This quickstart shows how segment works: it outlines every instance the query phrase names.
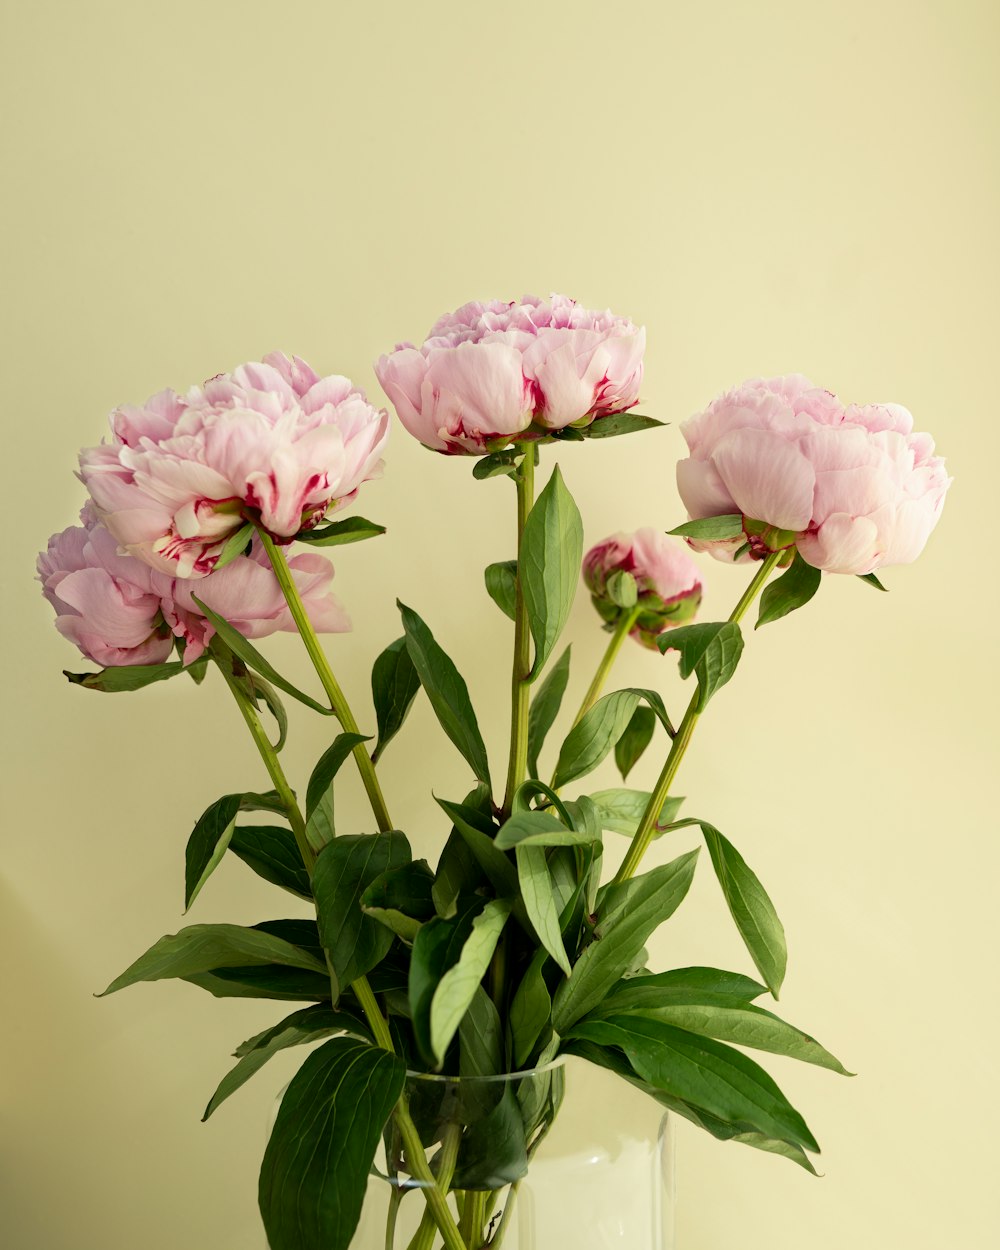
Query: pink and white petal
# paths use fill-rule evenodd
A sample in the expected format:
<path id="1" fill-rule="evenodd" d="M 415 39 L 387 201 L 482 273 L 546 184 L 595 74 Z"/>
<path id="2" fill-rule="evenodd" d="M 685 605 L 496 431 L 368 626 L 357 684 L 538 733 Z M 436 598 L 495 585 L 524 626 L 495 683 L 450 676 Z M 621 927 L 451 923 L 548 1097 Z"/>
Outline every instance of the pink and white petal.
<path id="1" fill-rule="evenodd" d="M 847 514 L 834 514 L 825 521 L 816 532 L 801 535 L 797 543 L 798 550 L 806 562 L 827 572 L 849 574 L 863 574 L 872 571 L 878 562 L 880 540 L 879 527 L 867 516 L 853 517 Z"/>
<path id="2" fill-rule="evenodd" d="M 856 516 L 869 516 L 886 503 L 893 503 L 898 496 L 898 488 L 893 476 L 884 465 L 861 465 L 851 468 L 817 472 L 813 509 L 813 523 L 821 523 L 831 516 L 840 513 Z"/>
<path id="3" fill-rule="evenodd" d="M 688 458 L 677 462 L 676 477 L 678 492 L 690 518 L 699 519 L 715 516 L 729 515 L 740 511 L 721 478 L 711 462 Z"/>
<path id="4" fill-rule="evenodd" d="M 808 526 L 812 513 L 815 474 L 811 464 L 798 448 L 780 435 L 767 430 L 743 428 L 725 435 L 716 445 L 712 457 L 714 465 L 737 507 L 745 516 L 785 530 L 800 531 Z"/>

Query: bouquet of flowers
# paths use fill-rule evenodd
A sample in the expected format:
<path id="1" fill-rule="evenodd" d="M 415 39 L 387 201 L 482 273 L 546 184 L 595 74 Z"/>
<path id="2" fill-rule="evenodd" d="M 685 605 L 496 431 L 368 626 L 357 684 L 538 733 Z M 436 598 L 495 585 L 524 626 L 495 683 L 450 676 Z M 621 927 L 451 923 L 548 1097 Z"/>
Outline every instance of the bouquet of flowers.
<path id="1" fill-rule="evenodd" d="M 829 1050 L 755 1001 L 780 989 L 787 960 L 782 926 L 765 889 L 730 840 L 705 819 L 683 813 L 673 785 L 699 720 L 740 663 L 746 618 L 756 603 L 756 627 L 775 622 L 812 600 L 827 573 L 854 575 L 881 590 L 878 569 L 917 558 L 938 518 L 949 482 L 932 442 L 899 405 L 847 405 L 799 375 L 744 382 L 680 426 L 689 451 L 676 470 L 686 521 L 666 514 L 652 527 L 610 537 L 584 553 L 582 519 L 557 462 L 538 490 L 539 467 L 575 442 L 636 434 L 653 442 L 659 421 L 637 414 L 646 334 L 627 320 L 559 297 L 467 305 L 439 320 L 422 346 L 400 345 L 375 367 L 403 427 L 434 452 L 472 458 L 475 479 L 507 478 L 516 512 L 517 550 L 484 571 L 488 596 L 512 622 L 511 713 L 506 780 L 493 779 L 468 685 L 423 614 L 400 603 L 401 633 L 372 663 L 372 708 L 351 709 L 318 634 L 347 630 L 347 616 L 330 592 L 333 570 L 322 549 L 376 539 L 384 528 L 344 509 L 381 469 L 390 420 L 343 376 L 320 377 L 303 360 L 276 353 L 191 389 L 113 411 L 110 440 L 80 453 L 80 476 L 89 494 L 78 524 L 53 537 L 37 568 L 59 628 L 101 671 L 66 675 L 85 689 L 120 693 L 179 676 L 224 681 L 268 775 L 269 786 L 221 796 L 198 818 L 185 849 L 188 906 L 228 854 L 315 909 L 315 918 L 190 925 L 158 941 L 109 985 L 107 993 L 144 981 L 178 977 L 218 996 L 252 996 L 305 1004 L 237 1048 L 237 1061 L 209 1102 L 206 1117 L 281 1049 L 316 1042 L 283 1096 L 263 1159 L 258 1200 L 271 1250 L 345 1250 L 352 1243 L 377 1155 L 399 1183 L 388 1213 L 387 1247 L 405 1192 L 422 1205 L 410 1250 L 501 1247 L 521 1182 L 563 1096 L 558 1056 L 571 1053 L 610 1071 L 711 1134 L 781 1155 L 809 1169 L 818 1144 L 801 1116 L 746 1047 L 845 1071 Z M 440 846 L 411 846 L 405 813 L 388 812 L 378 767 L 421 690 L 468 768 L 469 792 L 443 799 Z M 684 901 L 699 859 L 697 848 L 642 870 L 653 840 L 703 839 L 728 909 L 760 978 L 708 967 L 649 968 L 645 943 Z M 655 688 L 609 689 L 614 660 L 627 637 L 676 663 L 693 692 L 676 720 Z M 559 646 L 582 572 L 609 645 L 555 734 L 571 680 L 569 647 Z M 298 790 L 280 762 L 288 728 L 284 697 L 336 722 L 330 743 Z M 727 619 L 695 622 L 703 580 L 690 548 L 748 572 Z M 256 641 L 280 629 L 299 633 L 323 695 L 297 689 L 259 651 Z M 414 1094 L 408 1072 L 469 1080 L 530 1074 L 517 1096 L 503 1080 L 445 1109 Z M 334 798 L 339 771 L 356 766 L 370 802 L 375 832 L 338 828 Z M 653 744 L 665 760 L 651 792 L 626 786 L 629 771 Z M 584 779 L 612 754 L 623 785 L 589 792 Z M 602 873 L 604 836 L 629 840 L 615 873 Z"/>

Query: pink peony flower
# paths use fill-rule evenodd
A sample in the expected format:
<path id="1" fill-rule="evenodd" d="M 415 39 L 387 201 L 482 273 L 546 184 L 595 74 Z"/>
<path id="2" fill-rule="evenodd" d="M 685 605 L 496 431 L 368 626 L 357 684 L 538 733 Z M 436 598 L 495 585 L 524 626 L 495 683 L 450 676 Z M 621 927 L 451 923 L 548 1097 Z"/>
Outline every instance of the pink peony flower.
<path id="1" fill-rule="evenodd" d="M 866 574 L 886 565 L 909 563 L 919 555 L 939 517 L 950 481 L 929 435 L 912 433 L 912 415 L 899 405 L 844 405 L 831 393 L 818 388 L 801 375 L 749 381 L 717 398 L 708 408 L 680 425 L 691 455 L 676 466 L 679 492 L 692 520 L 741 512 L 755 555 L 772 546 L 796 546 L 806 562 L 831 573 Z M 730 560 L 743 538 L 713 542 L 690 540 L 692 546 Z M 784 534 L 759 533 L 764 525 Z"/>
<path id="2" fill-rule="evenodd" d="M 495 440 L 501 445 L 522 434 L 536 438 L 570 425 L 585 426 L 605 416 L 625 411 L 637 402 L 643 370 L 645 330 L 608 312 L 586 311 L 566 296 L 554 295 L 547 302 L 527 295 L 520 303 L 470 303 L 438 319 L 421 348 L 405 343 L 376 363 L 376 374 L 404 426 L 426 446 L 451 454 L 483 454 Z"/>
<path id="3" fill-rule="evenodd" d="M 639 614 L 630 633 L 633 638 L 651 649 L 657 649 L 656 637 L 671 627 L 690 621 L 695 614 L 702 598 L 701 572 L 682 544 L 651 528 L 643 528 L 632 534 L 618 533 L 596 545 L 584 556 L 583 575 L 596 609 L 609 626 L 614 626 L 628 609 L 622 607 L 609 595 L 608 580 L 614 572 L 629 573 L 635 580 L 638 596 Z"/>
<path id="4" fill-rule="evenodd" d="M 171 577 L 126 554 L 120 554 L 116 540 L 102 524 L 90 504 L 81 512 L 81 524 L 51 537 L 47 550 L 39 555 L 37 566 L 45 597 L 56 610 L 56 627 L 89 659 L 105 667 L 162 663 L 170 658 L 175 637 L 185 640 L 184 661 L 187 665 L 202 655 L 215 630 L 194 602 L 194 595 L 252 639 L 282 630 L 293 632 L 296 628 L 265 554 L 258 549 L 196 582 Z M 297 556 L 288 562 L 314 627 L 323 632 L 344 632 L 350 628 L 349 619 L 329 590 L 334 568 L 324 557 L 310 553 Z"/>
<path id="5" fill-rule="evenodd" d="M 381 472 L 380 456 L 388 434 L 388 413 L 374 408 L 344 376 L 319 377 L 304 361 L 273 352 L 260 363 L 243 364 L 231 374 L 219 375 L 181 397 L 167 389 L 140 406 L 122 406 L 111 414 L 112 442 L 80 452 L 81 475 L 108 529 L 125 549 L 170 576 L 201 577 L 211 571 L 227 538 L 249 519 L 257 521 L 276 538 L 285 541 L 353 498 L 361 483 Z"/>

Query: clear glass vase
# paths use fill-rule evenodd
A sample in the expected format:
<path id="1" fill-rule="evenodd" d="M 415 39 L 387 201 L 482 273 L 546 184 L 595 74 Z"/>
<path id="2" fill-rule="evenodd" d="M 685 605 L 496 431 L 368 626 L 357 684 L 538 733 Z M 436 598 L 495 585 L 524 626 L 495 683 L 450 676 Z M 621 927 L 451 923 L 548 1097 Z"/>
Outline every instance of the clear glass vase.
<path id="1" fill-rule="evenodd" d="M 669 1121 L 652 1102 L 620 1080 L 581 1062 L 559 1060 L 545 1068 L 493 1078 L 457 1078 L 409 1074 L 404 1099 L 423 1143 L 428 1164 L 436 1177 L 450 1178 L 448 1203 L 469 1250 L 613 1250 L 673 1250 L 673 1158 Z M 420 1183 L 410 1173 L 398 1131 L 390 1125 L 369 1181 L 364 1208 L 350 1250 L 441 1250 L 442 1240 L 428 1214 Z"/>

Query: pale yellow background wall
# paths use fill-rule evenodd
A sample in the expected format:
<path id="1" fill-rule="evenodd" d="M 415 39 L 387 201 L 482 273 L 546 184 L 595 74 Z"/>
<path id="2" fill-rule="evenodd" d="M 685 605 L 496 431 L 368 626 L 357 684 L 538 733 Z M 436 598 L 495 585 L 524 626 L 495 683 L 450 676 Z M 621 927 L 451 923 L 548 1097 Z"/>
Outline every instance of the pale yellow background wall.
<path id="1" fill-rule="evenodd" d="M 182 925 L 182 849 L 195 815 L 220 794 L 264 779 L 222 690 L 177 683 L 117 699 L 68 688 L 58 671 L 81 666 L 31 581 L 35 550 L 75 517 L 82 491 L 71 475 L 77 446 L 98 441 L 111 406 L 190 383 L 280 346 L 373 390 L 372 358 L 467 299 L 563 290 L 646 323 L 650 340 L 643 410 L 675 422 L 745 376 L 799 369 L 848 398 L 902 401 L 936 437 L 957 478 L 942 521 L 919 565 L 887 573 L 889 596 L 834 578 L 804 613 L 753 638 L 737 681 L 717 699 L 687 763 L 682 792 L 741 847 L 773 893 L 788 930 L 792 958 L 782 1008 L 861 1073 L 853 1082 L 777 1060 L 771 1064 L 823 1143 L 825 1180 L 679 1127 L 679 1250 L 985 1249 L 997 1243 L 997 835 L 995 775 L 997 498 L 997 7 L 994 2 L 692 3 L 150 3 L 34 2 L 4 5 L 4 424 L 5 834 L 0 865 L 3 1111 L 0 1240 L 10 1250 L 260 1250 L 254 1190 L 268 1106 L 293 1063 L 276 1062 L 203 1127 L 198 1117 L 237 1043 L 283 1013 L 280 1004 L 215 1000 L 184 984 L 142 986 L 101 1002 L 91 996 L 155 938 Z M 396 633 L 395 594 L 422 609 L 467 675 L 501 767 L 506 628 L 481 589 L 480 567 L 511 554 L 509 484 L 473 484 L 466 464 L 425 453 L 398 430 L 384 480 L 365 489 L 362 510 L 390 526 L 387 539 L 339 554 L 337 584 L 357 627 L 330 647 L 352 699 L 365 708 L 369 661 Z M 675 430 L 560 453 L 592 542 L 613 530 L 682 520 L 671 482 L 682 439 Z M 458 795 L 466 778 L 423 705 L 386 759 L 386 789 L 417 845 L 431 852 L 442 834 L 428 788 Z M 705 864 L 689 902 L 657 944 L 657 960 L 747 966 Z M 189 919 L 255 922 L 287 906 L 235 861 L 204 890 Z M 659 684 L 674 708 L 683 694 L 668 664 L 633 647 L 618 671 L 621 684 Z M 299 782 L 324 744 L 323 727 L 298 719 L 287 759 Z M 706 559 L 708 613 L 727 613 L 745 578 Z M 574 616 L 578 683 L 603 644 L 583 597 Z M 353 776 L 345 783 L 344 821 L 368 828 Z M 290 672 L 310 681 L 290 638 L 268 648 Z"/>

